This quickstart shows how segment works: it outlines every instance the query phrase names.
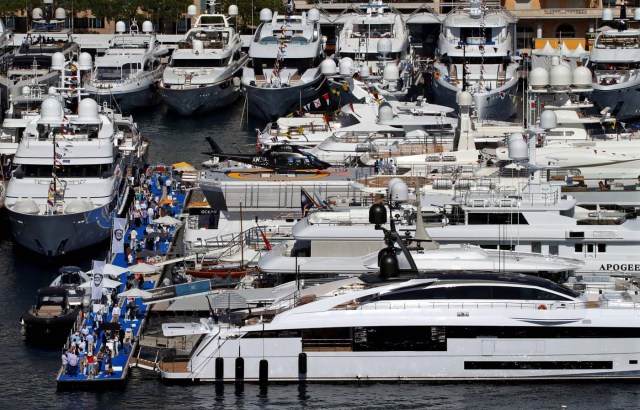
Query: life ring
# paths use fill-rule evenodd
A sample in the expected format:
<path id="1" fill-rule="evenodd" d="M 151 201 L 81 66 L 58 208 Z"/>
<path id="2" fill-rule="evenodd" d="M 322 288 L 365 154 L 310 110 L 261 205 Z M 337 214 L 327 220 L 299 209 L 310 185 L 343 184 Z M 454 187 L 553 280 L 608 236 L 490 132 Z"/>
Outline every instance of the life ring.
<path id="1" fill-rule="evenodd" d="M 547 306 L 543 304 L 542 304 L 538 306 L 537 309 L 538 310 L 547 310 Z"/>

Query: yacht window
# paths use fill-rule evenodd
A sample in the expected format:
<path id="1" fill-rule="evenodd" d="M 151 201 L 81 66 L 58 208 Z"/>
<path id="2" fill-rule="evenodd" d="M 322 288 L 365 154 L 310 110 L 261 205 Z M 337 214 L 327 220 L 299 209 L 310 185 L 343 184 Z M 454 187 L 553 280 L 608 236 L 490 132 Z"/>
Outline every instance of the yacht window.
<path id="1" fill-rule="evenodd" d="M 559 246 L 556 244 L 552 245 L 549 245 L 549 254 L 552 255 L 558 255 L 559 253 Z"/>
<path id="2" fill-rule="evenodd" d="M 183 68 L 200 67 L 206 68 L 211 67 L 220 67 L 225 65 L 226 59 L 209 58 L 199 59 L 172 59 L 170 63 L 171 67 Z"/>
<path id="3" fill-rule="evenodd" d="M 595 48 L 602 49 L 608 48 L 609 49 L 623 48 L 628 49 L 636 49 L 640 48 L 640 40 L 638 36 L 609 36 L 601 35 L 596 41 Z"/>
<path id="4" fill-rule="evenodd" d="M 541 242 L 532 242 L 531 247 L 531 252 L 534 253 L 541 253 L 542 251 L 542 246 Z"/>
<path id="5" fill-rule="evenodd" d="M 120 67 L 97 67 L 95 74 L 95 79 L 102 81 L 114 81 L 119 80 L 122 76 Z"/>
<path id="6" fill-rule="evenodd" d="M 587 244 L 587 252 L 589 253 L 593 253 L 594 251 L 594 244 Z"/>
<path id="7" fill-rule="evenodd" d="M 556 38 L 571 38 L 575 37 L 575 29 L 571 24 L 563 23 L 558 26 L 556 30 Z"/>
<path id="8" fill-rule="evenodd" d="M 401 301 L 408 300 L 436 300 L 451 299 L 464 300 L 468 299 L 473 300 L 490 300 L 494 299 L 517 300 L 571 300 L 568 297 L 562 296 L 540 289 L 515 286 L 483 285 L 461 285 L 449 287 L 442 286 L 434 288 L 402 290 L 380 295 L 378 300 L 382 301 L 387 300 Z"/>
<path id="9" fill-rule="evenodd" d="M 599 253 L 606 252 L 606 244 L 602 243 L 598 243 L 600 244 L 597 244 L 597 250 Z"/>
<path id="10" fill-rule="evenodd" d="M 583 244 L 579 243 L 574 245 L 574 250 L 576 253 L 580 253 L 583 252 Z"/>

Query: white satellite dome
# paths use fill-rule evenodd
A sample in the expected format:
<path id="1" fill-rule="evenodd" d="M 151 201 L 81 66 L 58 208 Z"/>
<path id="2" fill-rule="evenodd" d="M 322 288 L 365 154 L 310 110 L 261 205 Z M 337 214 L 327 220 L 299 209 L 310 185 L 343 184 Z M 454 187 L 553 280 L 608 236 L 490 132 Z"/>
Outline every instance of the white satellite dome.
<path id="1" fill-rule="evenodd" d="M 204 45 L 203 41 L 194 39 L 192 42 L 192 49 L 193 53 L 198 54 L 203 54 L 204 52 Z"/>
<path id="2" fill-rule="evenodd" d="M 40 8 L 37 7 L 32 10 L 32 17 L 34 20 L 38 20 L 43 19 L 43 10 Z"/>
<path id="3" fill-rule="evenodd" d="M 126 26 L 125 22 L 121 21 L 119 21 L 116 23 L 115 30 L 117 33 L 125 33 L 126 31 Z"/>
<path id="4" fill-rule="evenodd" d="M 51 95 L 55 95 L 57 94 L 57 90 L 55 86 L 50 86 L 48 89 L 48 94 Z"/>
<path id="5" fill-rule="evenodd" d="M 192 4 L 193 5 L 189 5 L 187 9 L 187 15 L 193 17 L 197 15 L 197 8 L 196 6 Z"/>
<path id="6" fill-rule="evenodd" d="M 550 129 L 557 128 L 558 126 L 557 119 L 557 115 L 554 111 L 550 110 L 545 110 L 541 113 L 540 118 L 540 127 L 544 129 Z"/>
<path id="7" fill-rule="evenodd" d="M 550 85 L 553 89 L 558 90 L 563 90 L 568 89 L 572 82 L 572 75 L 571 70 L 567 65 L 560 64 L 553 67 L 550 71 Z"/>
<path id="8" fill-rule="evenodd" d="M 144 21 L 142 25 L 142 32 L 145 33 L 153 33 L 153 26 L 152 22 L 147 20 L 148 21 Z"/>
<path id="9" fill-rule="evenodd" d="M 363 63 L 360 67 L 359 72 L 361 79 L 366 79 L 370 77 L 370 67 L 367 65 Z"/>
<path id="10" fill-rule="evenodd" d="M 527 160 L 529 157 L 527 144 L 524 138 L 522 133 L 514 133 L 508 136 L 508 155 L 512 160 L 519 161 Z"/>
<path id="11" fill-rule="evenodd" d="M 100 124 L 99 107 L 97 103 L 94 99 L 90 98 L 85 98 L 80 101 L 78 108 L 78 116 L 74 122 L 85 124 Z"/>
<path id="12" fill-rule="evenodd" d="M 602 20 L 605 21 L 613 21 L 613 11 L 609 8 L 605 8 L 602 12 Z"/>
<path id="13" fill-rule="evenodd" d="M 337 72 L 337 66 L 334 60 L 329 58 L 325 58 L 321 63 L 320 66 L 320 70 L 323 75 L 327 76 L 331 76 L 336 74 Z"/>
<path id="14" fill-rule="evenodd" d="M 531 70 L 528 77 L 529 84 L 532 89 L 541 89 L 546 88 L 549 84 L 549 72 L 543 67 L 536 67 Z"/>
<path id="15" fill-rule="evenodd" d="M 56 52 L 52 55 L 51 60 L 51 69 L 60 71 L 64 69 L 65 63 L 65 58 L 63 53 L 59 52 Z"/>
<path id="16" fill-rule="evenodd" d="M 271 10 L 267 8 L 263 8 L 260 12 L 260 13 L 259 17 L 261 22 L 268 22 L 272 20 L 273 16 L 273 14 Z"/>
<path id="17" fill-rule="evenodd" d="M 467 91 L 463 91 L 459 93 L 458 92 L 457 99 L 458 105 L 462 107 L 471 107 L 473 104 L 473 98 L 471 94 Z"/>
<path id="18" fill-rule="evenodd" d="M 384 124 L 382 123 L 387 123 L 393 120 L 394 116 L 393 110 L 391 106 L 387 103 L 386 102 L 381 104 L 378 110 L 378 122 Z"/>
<path id="19" fill-rule="evenodd" d="M 93 62 L 92 57 L 89 53 L 85 52 L 82 52 L 79 57 L 78 62 L 78 66 L 79 70 L 85 71 L 87 70 L 91 70 L 93 66 Z"/>
<path id="20" fill-rule="evenodd" d="M 94 203 L 88 198 L 76 198 L 67 205 L 65 209 L 65 213 L 69 214 L 78 213 L 89 211 L 95 208 Z"/>
<path id="21" fill-rule="evenodd" d="M 388 191 L 388 195 L 390 200 L 397 202 L 404 202 L 408 201 L 408 188 L 406 184 L 402 179 L 398 178 L 392 178 L 389 182 Z"/>
<path id="22" fill-rule="evenodd" d="M 377 52 L 383 56 L 384 57 L 385 57 L 392 52 L 392 44 L 391 40 L 387 38 L 382 38 L 384 39 L 379 40 L 377 46 Z"/>
<path id="23" fill-rule="evenodd" d="M 26 85 L 21 88 L 21 95 L 25 96 L 30 94 L 30 87 Z"/>
<path id="24" fill-rule="evenodd" d="M 27 199 L 23 198 L 19 198 L 15 203 L 12 209 L 13 212 L 24 214 L 32 214 L 37 215 L 40 211 L 38 206 L 33 199 L 29 198 Z"/>
<path id="25" fill-rule="evenodd" d="M 354 63 L 352 59 L 348 57 L 345 57 L 339 60 L 339 74 L 342 75 L 350 75 L 352 74 L 353 64 Z"/>
<path id="26" fill-rule="evenodd" d="M 238 15 L 239 14 L 239 10 L 237 5 L 230 5 L 228 8 L 228 15 L 234 17 Z"/>
<path id="27" fill-rule="evenodd" d="M 572 83 L 575 87 L 579 87 L 584 88 L 591 87 L 592 81 L 592 74 L 590 70 L 584 66 L 579 66 L 574 69 L 572 77 Z"/>
<path id="28" fill-rule="evenodd" d="M 62 106 L 60 101 L 56 97 L 52 96 L 43 101 L 42 106 L 41 104 L 40 118 L 38 122 L 39 124 L 52 125 L 58 125 L 62 123 L 63 114 L 64 115 Z"/>
<path id="29" fill-rule="evenodd" d="M 389 82 L 396 82 L 400 78 L 399 67 L 394 63 L 389 63 L 384 67 L 383 72 L 383 79 Z"/>
<path id="30" fill-rule="evenodd" d="M 320 19 L 320 13 L 318 9 L 317 8 L 314 8 L 310 9 L 307 15 L 307 20 L 311 22 L 318 22 Z"/>
<path id="31" fill-rule="evenodd" d="M 55 11 L 54 15 L 55 19 L 60 20 L 65 20 L 66 18 L 66 12 L 64 8 L 57 8 Z"/>

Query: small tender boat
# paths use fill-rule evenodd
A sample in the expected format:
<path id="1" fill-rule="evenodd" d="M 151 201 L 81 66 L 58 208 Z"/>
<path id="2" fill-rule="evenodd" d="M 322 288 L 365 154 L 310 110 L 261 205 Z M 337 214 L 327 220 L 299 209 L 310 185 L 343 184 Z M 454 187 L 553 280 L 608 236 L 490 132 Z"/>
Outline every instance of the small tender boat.
<path id="1" fill-rule="evenodd" d="M 70 305 L 70 290 L 64 287 L 46 287 L 38 291 L 37 303 L 29 309 L 23 317 L 22 320 L 26 340 L 46 344 L 54 343 L 58 342 L 68 335 L 81 310 L 81 305 Z"/>

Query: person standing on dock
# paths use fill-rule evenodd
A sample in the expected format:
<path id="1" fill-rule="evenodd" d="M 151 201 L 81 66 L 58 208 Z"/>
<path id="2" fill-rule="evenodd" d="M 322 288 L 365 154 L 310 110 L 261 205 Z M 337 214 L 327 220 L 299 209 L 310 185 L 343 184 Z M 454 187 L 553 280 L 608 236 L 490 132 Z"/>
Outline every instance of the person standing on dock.
<path id="1" fill-rule="evenodd" d="M 62 363 L 62 371 L 64 375 L 67 375 L 68 373 L 68 362 L 67 349 L 65 348 L 64 347 L 63 352 L 61 357 Z"/>
<path id="2" fill-rule="evenodd" d="M 121 309 L 118 303 L 115 303 L 115 304 L 112 310 L 112 322 L 116 322 L 117 323 L 119 319 L 121 311 Z"/>
<path id="3" fill-rule="evenodd" d="M 72 346 L 67 354 L 68 364 L 68 375 L 72 377 L 76 377 L 78 372 L 78 365 L 79 361 L 78 357 L 75 353 L 75 348 L 76 347 Z"/>

